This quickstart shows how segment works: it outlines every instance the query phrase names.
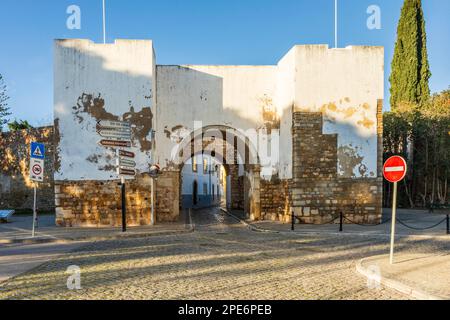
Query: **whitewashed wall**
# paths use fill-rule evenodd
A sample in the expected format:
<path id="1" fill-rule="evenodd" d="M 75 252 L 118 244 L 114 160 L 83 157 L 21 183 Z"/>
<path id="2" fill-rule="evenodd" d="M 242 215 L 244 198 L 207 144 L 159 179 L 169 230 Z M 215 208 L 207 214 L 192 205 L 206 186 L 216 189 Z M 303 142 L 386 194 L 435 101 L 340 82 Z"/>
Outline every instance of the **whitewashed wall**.
<path id="1" fill-rule="evenodd" d="M 103 116 L 95 106 L 87 112 L 83 108 L 79 108 L 80 97 L 85 96 L 84 104 L 94 103 L 86 96 L 99 97 L 104 100 L 104 109 L 107 114 L 117 116 L 120 120 L 134 108 L 135 113 L 133 126 L 139 129 L 139 137 L 133 136 L 134 147 L 130 150 L 137 154 L 137 168 L 141 171 L 148 171 L 151 153 L 147 142 L 151 140 L 151 132 L 152 122 L 148 110 L 152 110 L 155 104 L 155 66 L 153 46 L 151 41 L 128 40 L 118 40 L 112 44 L 96 44 L 88 40 L 56 40 L 54 50 L 54 114 L 56 123 L 59 128 L 59 142 L 57 148 L 57 170 L 55 174 L 55 180 L 105 180 L 116 179 L 117 175 L 112 167 L 115 165 L 114 152 L 97 144 L 102 139 L 96 132 L 97 120 Z M 145 147 L 142 139 L 147 140 Z"/>
<path id="2" fill-rule="evenodd" d="M 379 47 L 350 47 L 342 49 L 329 49 L 326 45 L 296 46 L 275 66 L 156 66 L 152 41 L 118 40 L 113 44 L 95 44 L 87 40 L 57 40 L 55 44 L 55 70 L 54 111 L 60 134 L 58 149 L 56 180 L 105 180 L 117 178 L 115 172 L 110 170 L 115 163 L 112 151 L 97 145 L 100 138 L 97 134 L 95 128 L 99 115 L 80 111 L 77 102 L 83 94 L 103 98 L 105 112 L 122 118 L 132 107 L 137 115 L 150 107 L 151 113 L 149 121 L 140 121 L 148 133 L 146 137 L 134 137 L 134 151 L 137 155 L 138 169 L 145 172 L 151 160 L 152 150 L 142 148 L 142 138 L 148 142 L 151 138 L 151 127 L 156 130 L 155 162 L 160 163 L 163 168 L 173 168 L 173 152 L 180 142 L 180 138 L 194 131 L 197 126 L 224 126 L 246 131 L 264 129 L 268 122 L 264 118 L 265 109 L 275 109 L 281 121 L 279 140 L 279 161 L 275 165 L 282 179 L 292 178 L 292 110 L 301 111 L 323 112 L 325 116 L 324 133 L 338 133 L 339 163 L 339 174 L 344 177 L 373 177 L 377 171 L 377 99 L 383 99 L 384 51 Z"/>
<path id="3" fill-rule="evenodd" d="M 164 168 L 171 167 L 173 158 L 173 152 L 177 147 L 181 136 L 191 133 L 196 127 L 196 121 L 204 127 L 211 126 L 226 126 L 246 132 L 250 130 L 257 130 L 264 127 L 263 114 L 264 106 L 274 104 L 276 76 L 276 66 L 157 66 L 157 128 L 156 132 L 157 152 L 157 160 Z"/>
<path id="4" fill-rule="evenodd" d="M 304 111 L 323 112 L 325 118 L 324 129 L 325 134 L 338 134 L 338 146 L 339 174 L 344 177 L 377 177 L 377 105 L 378 99 L 384 99 L 384 49 L 380 47 L 349 47 L 341 49 L 330 49 L 325 45 L 314 45 L 312 46 L 297 46 L 292 49 L 295 59 L 295 88 L 294 105 L 296 111 Z"/>
<path id="5" fill-rule="evenodd" d="M 201 121 L 203 126 L 216 125 L 224 125 L 245 130 L 263 128 L 264 124 L 262 110 L 264 106 L 270 105 L 276 109 L 280 119 L 279 150 L 279 161 L 276 165 L 281 179 L 292 179 L 292 110 L 299 111 L 324 112 L 324 134 L 338 134 L 338 171 L 341 177 L 375 177 L 377 172 L 377 101 L 384 98 L 384 50 L 380 47 L 350 47 L 342 49 L 330 49 L 325 45 L 310 45 L 296 46 L 285 55 L 276 66 L 158 66 L 157 93 L 158 97 L 157 150 L 158 154 L 157 159 L 165 168 L 171 165 L 172 151 L 176 148 L 179 137 L 193 131 L 195 121 Z"/>

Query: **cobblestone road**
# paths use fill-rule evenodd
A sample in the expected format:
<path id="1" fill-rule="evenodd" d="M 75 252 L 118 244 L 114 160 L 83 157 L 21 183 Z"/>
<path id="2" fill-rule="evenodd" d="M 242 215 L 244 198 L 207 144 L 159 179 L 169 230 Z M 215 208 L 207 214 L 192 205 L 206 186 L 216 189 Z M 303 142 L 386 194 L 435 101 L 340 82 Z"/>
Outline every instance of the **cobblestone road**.
<path id="1" fill-rule="evenodd" d="M 356 260 L 367 256 L 386 253 L 388 249 L 387 240 L 374 237 L 348 236 L 339 237 L 268 234 L 251 232 L 237 222 L 215 210 L 207 210 L 193 214 L 196 227 L 195 233 L 135 239 L 95 242 L 0 285 L 0 299 L 406 299 L 407 297 L 389 289 L 368 289 L 366 279 L 355 273 Z M 438 250 L 436 241 L 417 240 L 399 242 L 399 250 Z M 67 268 L 73 265 L 80 266 L 82 290 L 72 291 L 67 289 Z"/>

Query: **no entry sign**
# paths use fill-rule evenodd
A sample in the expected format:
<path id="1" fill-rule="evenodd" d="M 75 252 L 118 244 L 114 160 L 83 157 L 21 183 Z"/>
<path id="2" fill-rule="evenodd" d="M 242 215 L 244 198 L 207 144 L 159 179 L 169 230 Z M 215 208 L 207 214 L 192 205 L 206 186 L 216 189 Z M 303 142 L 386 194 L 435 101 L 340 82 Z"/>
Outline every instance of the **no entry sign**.
<path id="1" fill-rule="evenodd" d="M 404 158 L 397 156 L 393 156 L 386 161 L 384 165 L 383 172 L 385 179 L 393 184 L 393 194 L 392 217 L 391 237 L 390 254 L 390 264 L 392 265 L 394 262 L 394 248 L 395 242 L 396 222 L 397 200 L 397 188 L 398 182 L 402 181 L 405 177 L 407 172 L 407 164 Z"/>
<path id="2" fill-rule="evenodd" d="M 390 158 L 389 158 L 386 162 L 383 169 L 383 173 L 386 180 L 393 183 L 402 181 L 405 177 L 407 172 L 407 164 L 404 158 L 403 158 L 399 156 L 394 156 Z"/>

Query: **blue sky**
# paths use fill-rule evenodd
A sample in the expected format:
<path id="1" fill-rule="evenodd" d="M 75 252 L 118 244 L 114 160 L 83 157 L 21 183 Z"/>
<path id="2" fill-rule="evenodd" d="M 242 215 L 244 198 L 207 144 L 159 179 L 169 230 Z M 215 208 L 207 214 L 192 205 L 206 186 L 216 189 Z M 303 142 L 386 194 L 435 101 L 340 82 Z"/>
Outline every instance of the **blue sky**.
<path id="1" fill-rule="evenodd" d="M 107 39 L 109 43 L 117 38 L 153 39 L 159 64 L 275 64 L 294 44 L 328 44 L 332 46 L 334 42 L 334 0 L 107 0 Z M 43 125 L 52 122 L 53 96 L 52 41 L 56 38 L 87 38 L 98 42 L 102 42 L 101 0 L 0 0 L 0 69 L 9 87 L 10 103 L 13 113 L 13 118 L 29 120 L 33 125 Z M 389 108 L 389 71 L 394 48 L 397 24 L 403 0 L 339 0 L 339 46 L 356 45 L 380 45 L 386 47 L 386 84 L 385 109 Z M 450 11 L 450 0 L 423 0 L 427 26 L 429 57 L 433 75 L 430 84 L 433 93 L 446 89 L 450 86 L 450 60 L 448 56 L 450 49 L 450 21 L 447 16 Z M 67 7 L 74 4 L 81 8 L 82 18 L 81 30 L 70 30 L 66 29 Z M 369 30 L 366 26 L 368 5 L 376 4 L 381 8 L 382 30 Z"/>

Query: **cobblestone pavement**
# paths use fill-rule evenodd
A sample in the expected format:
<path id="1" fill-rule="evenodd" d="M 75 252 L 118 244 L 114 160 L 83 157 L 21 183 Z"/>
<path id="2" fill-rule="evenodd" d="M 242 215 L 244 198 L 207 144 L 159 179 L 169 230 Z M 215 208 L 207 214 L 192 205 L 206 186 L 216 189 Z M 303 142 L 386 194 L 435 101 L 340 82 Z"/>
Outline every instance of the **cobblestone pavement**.
<path id="1" fill-rule="evenodd" d="M 193 218 L 196 228 L 195 233 L 151 237 L 147 238 L 95 242 L 50 262 L 44 264 L 25 274 L 0 284 L 0 299 L 407 299 L 408 297 L 389 289 L 368 289 L 367 280 L 356 273 L 355 264 L 359 258 L 388 252 L 387 240 L 371 236 L 318 236 L 266 234 L 249 231 L 239 223 L 216 209 L 195 212 Z M 447 244 L 429 240 L 404 240 L 399 243 L 398 250 L 411 251 L 439 250 Z M 82 290 L 72 291 L 67 289 L 67 268 L 73 265 L 80 266 Z"/>

